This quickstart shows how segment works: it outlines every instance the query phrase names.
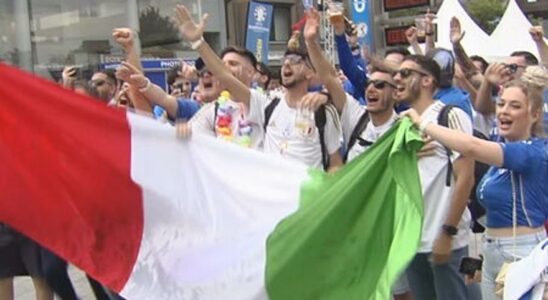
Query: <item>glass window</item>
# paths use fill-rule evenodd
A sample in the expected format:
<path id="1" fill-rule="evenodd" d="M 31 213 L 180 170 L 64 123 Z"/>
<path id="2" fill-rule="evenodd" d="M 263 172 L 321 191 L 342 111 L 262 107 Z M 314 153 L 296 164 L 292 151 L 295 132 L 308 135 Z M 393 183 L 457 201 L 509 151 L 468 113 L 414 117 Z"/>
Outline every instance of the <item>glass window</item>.
<path id="1" fill-rule="evenodd" d="M 287 42 L 290 37 L 291 33 L 291 13 L 289 5 L 278 5 L 274 4 L 273 18 L 272 23 L 270 34 L 270 41 L 281 42 Z"/>
<path id="2" fill-rule="evenodd" d="M 121 50 L 117 48 L 112 38 L 112 29 L 118 27 L 126 27 L 128 23 L 126 0 L 78 0 L 74 1 L 58 0 L 32 0 L 30 5 L 31 11 L 31 18 L 32 42 L 34 46 L 35 64 L 34 71 L 45 76 L 49 75 L 54 76 L 60 72 L 65 65 L 78 65 L 83 72 L 90 73 L 101 60 L 103 56 L 114 54 L 121 55 Z"/>

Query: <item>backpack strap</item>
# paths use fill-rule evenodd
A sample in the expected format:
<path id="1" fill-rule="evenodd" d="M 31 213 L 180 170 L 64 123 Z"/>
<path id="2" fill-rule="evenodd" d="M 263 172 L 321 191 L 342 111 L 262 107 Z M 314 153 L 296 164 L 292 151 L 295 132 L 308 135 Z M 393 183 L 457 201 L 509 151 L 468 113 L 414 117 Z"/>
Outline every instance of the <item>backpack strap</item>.
<path id="1" fill-rule="evenodd" d="M 369 123 L 370 118 L 369 114 L 367 110 L 365 110 L 363 114 L 360 117 L 349 138 L 348 144 L 347 146 L 347 150 L 344 157 L 344 162 L 346 162 L 347 161 L 350 150 L 355 144 L 358 139 L 362 133 L 366 128 L 368 123 Z"/>
<path id="2" fill-rule="evenodd" d="M 214 103 L 214 111 L 213 126 L 215 134 L 216 135 L 217 135 L 216 126 L 217 117 L 218 115 L 219 103 L 220 102 L 216 101 Z"/>
<path id="3" fill-rule="evenodd" d="M 449 127 L 448 122 L 449 124 L 449 114 L 451 110 L 451 109 L 456 106 L 450 105 L 445 105 L 441 110 L 439 113 L 438 118 L 438 125 L 440 125 L 445 127 Z M 447 156 L 448 161 L 448 165 L 446 177 L 446 186 L 450 186 L 451 184 L 451 177 L 453 168 L 451 159 L 452 151 L 452 150 L 445 146 L 444 146 Z"/>
<path id="4" fill-rule="evenodd" d="M 324 170 L 327 170 L 329 166 L 329 156 L 325 143 L 325 139 L 324 132 L 325 134 L 326 116 L 326 105 L 324 104 L 317 109 L 314 114 L 315 124 L 318 130 L 320 142 L 322 157 L 322 163 Z"/>
<path id="5" fill-rule="evenodd" d="M 267 127 L 270 119 L 274 110 L 279 103 L 280 102 L 280 98 L 278 97 L 273 98 L 270 103 L 265 107 L 264 116 L 264 123 L 263 125 L 264 131 L 266 134 Z"/>

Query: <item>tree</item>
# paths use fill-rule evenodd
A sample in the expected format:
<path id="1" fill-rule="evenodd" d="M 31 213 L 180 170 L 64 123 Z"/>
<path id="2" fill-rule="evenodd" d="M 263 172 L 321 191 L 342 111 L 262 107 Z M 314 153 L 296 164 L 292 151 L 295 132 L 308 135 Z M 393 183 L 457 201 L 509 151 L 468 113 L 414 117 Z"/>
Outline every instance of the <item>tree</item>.
<path id="1" fill-rule="evenodd" d="M 159 8 L 149 6 L 142 10 L 139 19 L 140 31 L 139 36 L 141 40 L 142 47 L 162 46 L 180 43 L 179 31 L 168 16 L 162 16 L 159 11 Z"/>
<path id="2" fill-rule="evenodd" d="M 471 1 L 467 1 L 466 7 L 468 12 L 472 18 L 478 25 L 481 28 L 488 34 L 492 33 L 498 24 L 507 6 L 508 0 L 475 0 Z"/>

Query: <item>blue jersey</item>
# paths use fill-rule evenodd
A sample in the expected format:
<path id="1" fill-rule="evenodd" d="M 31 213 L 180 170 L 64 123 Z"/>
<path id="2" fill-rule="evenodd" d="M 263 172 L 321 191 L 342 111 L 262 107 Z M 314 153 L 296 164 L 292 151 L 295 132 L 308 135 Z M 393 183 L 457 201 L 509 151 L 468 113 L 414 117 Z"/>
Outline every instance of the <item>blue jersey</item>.
<path id="1" fill-rule="evenodd" d="M 447 105 L 452 105 L 457 107 L 461 109 L 467 113 L 473 121 L 472 107 L 470 99 L 468 94 L 462 90 L 458 88 L 452 87 L 447 88 L 439 89 L 437 93 L 434 95 L 434 99 L 437 99 Z"/>
<path id="2" fill-rule="evenodd" d="M 513 203 L 513 195 L 511 174 L 513 174 L 514 180 L 516 201 L 517 221 L 518 226 L 538 227 L 543 225 L 548 216 L 548 140 L 536 138 L 526 141 L 507 143 L 501 143 L 503 154 L 503 167 L 491 167 L 478 186 L 477 195 L 480 202 L 486 209 L 487 227 L 494 228 L 512 227 Z"/>
<path id="3" fill-rule="evenodd" d="M 548 89 L 546 89 L 544 93 L 544 131 L 547 135 L 548 133 Z"/>

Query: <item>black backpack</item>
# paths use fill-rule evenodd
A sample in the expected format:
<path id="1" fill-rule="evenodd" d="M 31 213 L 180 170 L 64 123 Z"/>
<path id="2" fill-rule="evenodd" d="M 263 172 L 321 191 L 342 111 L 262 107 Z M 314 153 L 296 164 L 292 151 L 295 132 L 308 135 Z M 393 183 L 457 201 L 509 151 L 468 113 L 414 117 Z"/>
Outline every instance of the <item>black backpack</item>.
<path id="1" fill-rule="evenodd" d="M 320 142 L 322 157 L 322 163 L 324 170 L 327 170 L 329 166 L 329 155 L 326 148 L 324 134 L 326 122 L 326 105 L 321 105 L 314 113 L 315 124 L 318 130 L 319 134 Z M 279 103 L 281 99 L 278 97 L 272 99 L 270 103 L 265 107 L 265 117 L 263 127 L 264 127 L 264 131 L 266 134 L 268 124 L 274 110 Z"/>
<path id="2" fill-rule="evenodd" d="M 475 180 L 473 189 L 472 189 L 469 197 L 470 201 L 468 207 L 471 213 L 473 221 L 472 231 L 476 233 L 482 232 L 486 229 L 476 221 L 485 214 L 485 210 L 476 197 L 476 190 L 478 185 L 485 174 L 490 167 L 489 165 L 476 161 L 474 170 Z M 438 116 L 438 124 L 442 126 L 448 127 L 449 115 L 451 109 L 456 106 L 450 105 L 445 105 L 441 110 Z M 451 182 L 452 167 L 452 163 L 450 158 L 452 154 L 452 150 L 444 146 L 448 159 L 448 167 L 446 177 L 446 186 L 450 186 Z M 481 139 L 488 140 L 486 136 L 475 128 L 473 131 L 473 136 Z"/>
<path id="3" fill-rule="evenodd" d="M 343 160 L 346 164 L 348 157 L 348 155 L 353 146 L 357 143 L 358 141 L 360 145 L 365 146 L 371 145 L 372 143 L 368 141 L 366 141 L 360 138 L 360 136 L 364 130 L 365 130 L 370 119 L 369 113 L 366 109 L 363 114 L 360 117 L 349 138 L 345 155 L 343 159 Z"/>

